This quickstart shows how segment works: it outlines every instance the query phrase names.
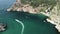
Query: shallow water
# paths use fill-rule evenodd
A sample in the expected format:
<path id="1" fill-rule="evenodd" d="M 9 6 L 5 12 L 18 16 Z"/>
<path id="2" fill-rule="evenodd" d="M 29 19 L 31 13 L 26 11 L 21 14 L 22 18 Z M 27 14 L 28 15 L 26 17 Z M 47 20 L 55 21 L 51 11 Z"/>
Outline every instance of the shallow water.
<path id="1" fill-rule="evenodd" d="M 15 19 L 17 19 L 20 20 L 24 24 L 24 31 L 23 31 L 23 34 L 58 34 L 58 31 L 55 28 L 54 25 L 48 22 L 44 22 L 44 20 L 49 17 L 46 16 L 42 14 L 35 14 L 35 15 L 34 14 L 24 13 L 24 12 L 8 12 L 6 11 L 6 8 L 10 7 L 14 1 L 15 2 L 15 0 L 13 0 L 13 1 L 12 0 L 9 0 L 9 1 L 8 0 L 4 0 L 2 1 L 2 0 L 0 0 L 0 9 L 3 8 L 2 10 L 0 10 L 0 23 L 6 23 L 7 24 L 7 30 L 3 32 L 0 32 L 0 34 L 21 34 L 21 31 L 22 31 L 22 25 L 15 21 Z M 2 3 L 3 1 L 4 3 Z M 11 3 L 9 3 L 10 1 Z M 8 1 L 8 2 L 7 1 Z M 11 1 L 12 1 L 12 2 Z M 6 6 L 6 7 L 5 6 Z"/>

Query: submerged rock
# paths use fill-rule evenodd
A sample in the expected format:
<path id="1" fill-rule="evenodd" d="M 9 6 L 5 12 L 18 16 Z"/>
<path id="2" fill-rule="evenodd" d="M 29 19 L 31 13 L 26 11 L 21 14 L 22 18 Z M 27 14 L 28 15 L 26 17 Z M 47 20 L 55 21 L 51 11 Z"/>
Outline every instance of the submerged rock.
<path id="1" fill-rule="evenodd" d="M 0 32 L 7 30 L 6 29 L 6 24 L 2 23 L 0 23 Z"/>

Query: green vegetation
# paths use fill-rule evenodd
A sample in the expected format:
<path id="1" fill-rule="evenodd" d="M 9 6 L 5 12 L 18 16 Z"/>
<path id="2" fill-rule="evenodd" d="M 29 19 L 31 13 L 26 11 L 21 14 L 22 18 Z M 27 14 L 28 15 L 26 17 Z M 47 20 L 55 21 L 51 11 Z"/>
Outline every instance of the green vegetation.
<path id="1" fill-rule="evenodd" d="M 50 5 L 48 6 L 53 5 L 57 4 L 56 3 L 56 0 L 22 0 L 20 1 L 24 4 L 29 4 L 34 7 L 38 7 L 40 5 L 44 4 L 46 6 Z"/>

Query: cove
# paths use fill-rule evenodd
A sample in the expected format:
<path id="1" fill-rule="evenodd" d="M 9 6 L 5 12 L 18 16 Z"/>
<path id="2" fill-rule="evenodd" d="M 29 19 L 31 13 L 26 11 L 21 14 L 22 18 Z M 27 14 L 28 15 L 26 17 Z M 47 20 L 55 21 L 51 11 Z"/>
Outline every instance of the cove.
<path id="1" fill-rule="evenodd" d="M 48 22 L 44 22 L 44 20 L 46 20 L 48 17 L 42 14 L 29 14 L 29 13 L 24 13 L 24 12 L 17 12 L 15 11 L 14 13 L 13 11 L 9 12 L 6 11 L 7 8 L 11 7 L 12 4 L 13 4 L 13 2 L 15 2 L 15 0 L 13 0 L 13 2 L 11 2 L 12 0 L 9 0 L 9 1 L 8 0 L 4 0 L 2 1 L 2 0 L 0 0 L 0 9 L 3 8 L 2 10 L 0 10 L 0 23 L 6 23 L 7 24 L 7 30 L 3 32 L 0 32 L 0 34 L 21 34 L 21 31 L 22 31 L 22 25 L 17 22 L 17 21 L 14 20 L 17 19 L 20 21 L 24 24 L 24 31 L 23 31 L 23 34 L 59 34 L 59 32 L 57 31 L 57 29 L 54 27 L 55 25 L 54 25 Z M 2 2 L 4 2 L 3 4 Z M 9 3 L 10 1 L 11 3 Z M 7 2 L 8 1 L 8 2 Z"/>

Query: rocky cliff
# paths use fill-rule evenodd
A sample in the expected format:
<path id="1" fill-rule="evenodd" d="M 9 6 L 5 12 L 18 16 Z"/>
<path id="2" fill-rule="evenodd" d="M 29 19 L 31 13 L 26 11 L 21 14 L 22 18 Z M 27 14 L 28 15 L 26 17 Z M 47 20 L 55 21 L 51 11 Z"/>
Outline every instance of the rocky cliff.
<path id="1" fill-rule="evenodd" d="M 16 2 L 14 4 L 11 8 L 7 9 L 7 11 L 11 11 L 12 10 L 12 11 L 23 11 L 23 12 L 33 13 L 33 14 L 40 13 L 42 11 L 42 12 L 45 12 L 45 10 L 47 10 L 49 8 L 53 6 L 56 4 L 56 1 L 53 0 L 52 1 L 49 1 L 49 0 L 46 1 L 46 0 L 16 0 Z M 53 1 L 54 1 L 54 2 Z"/>

